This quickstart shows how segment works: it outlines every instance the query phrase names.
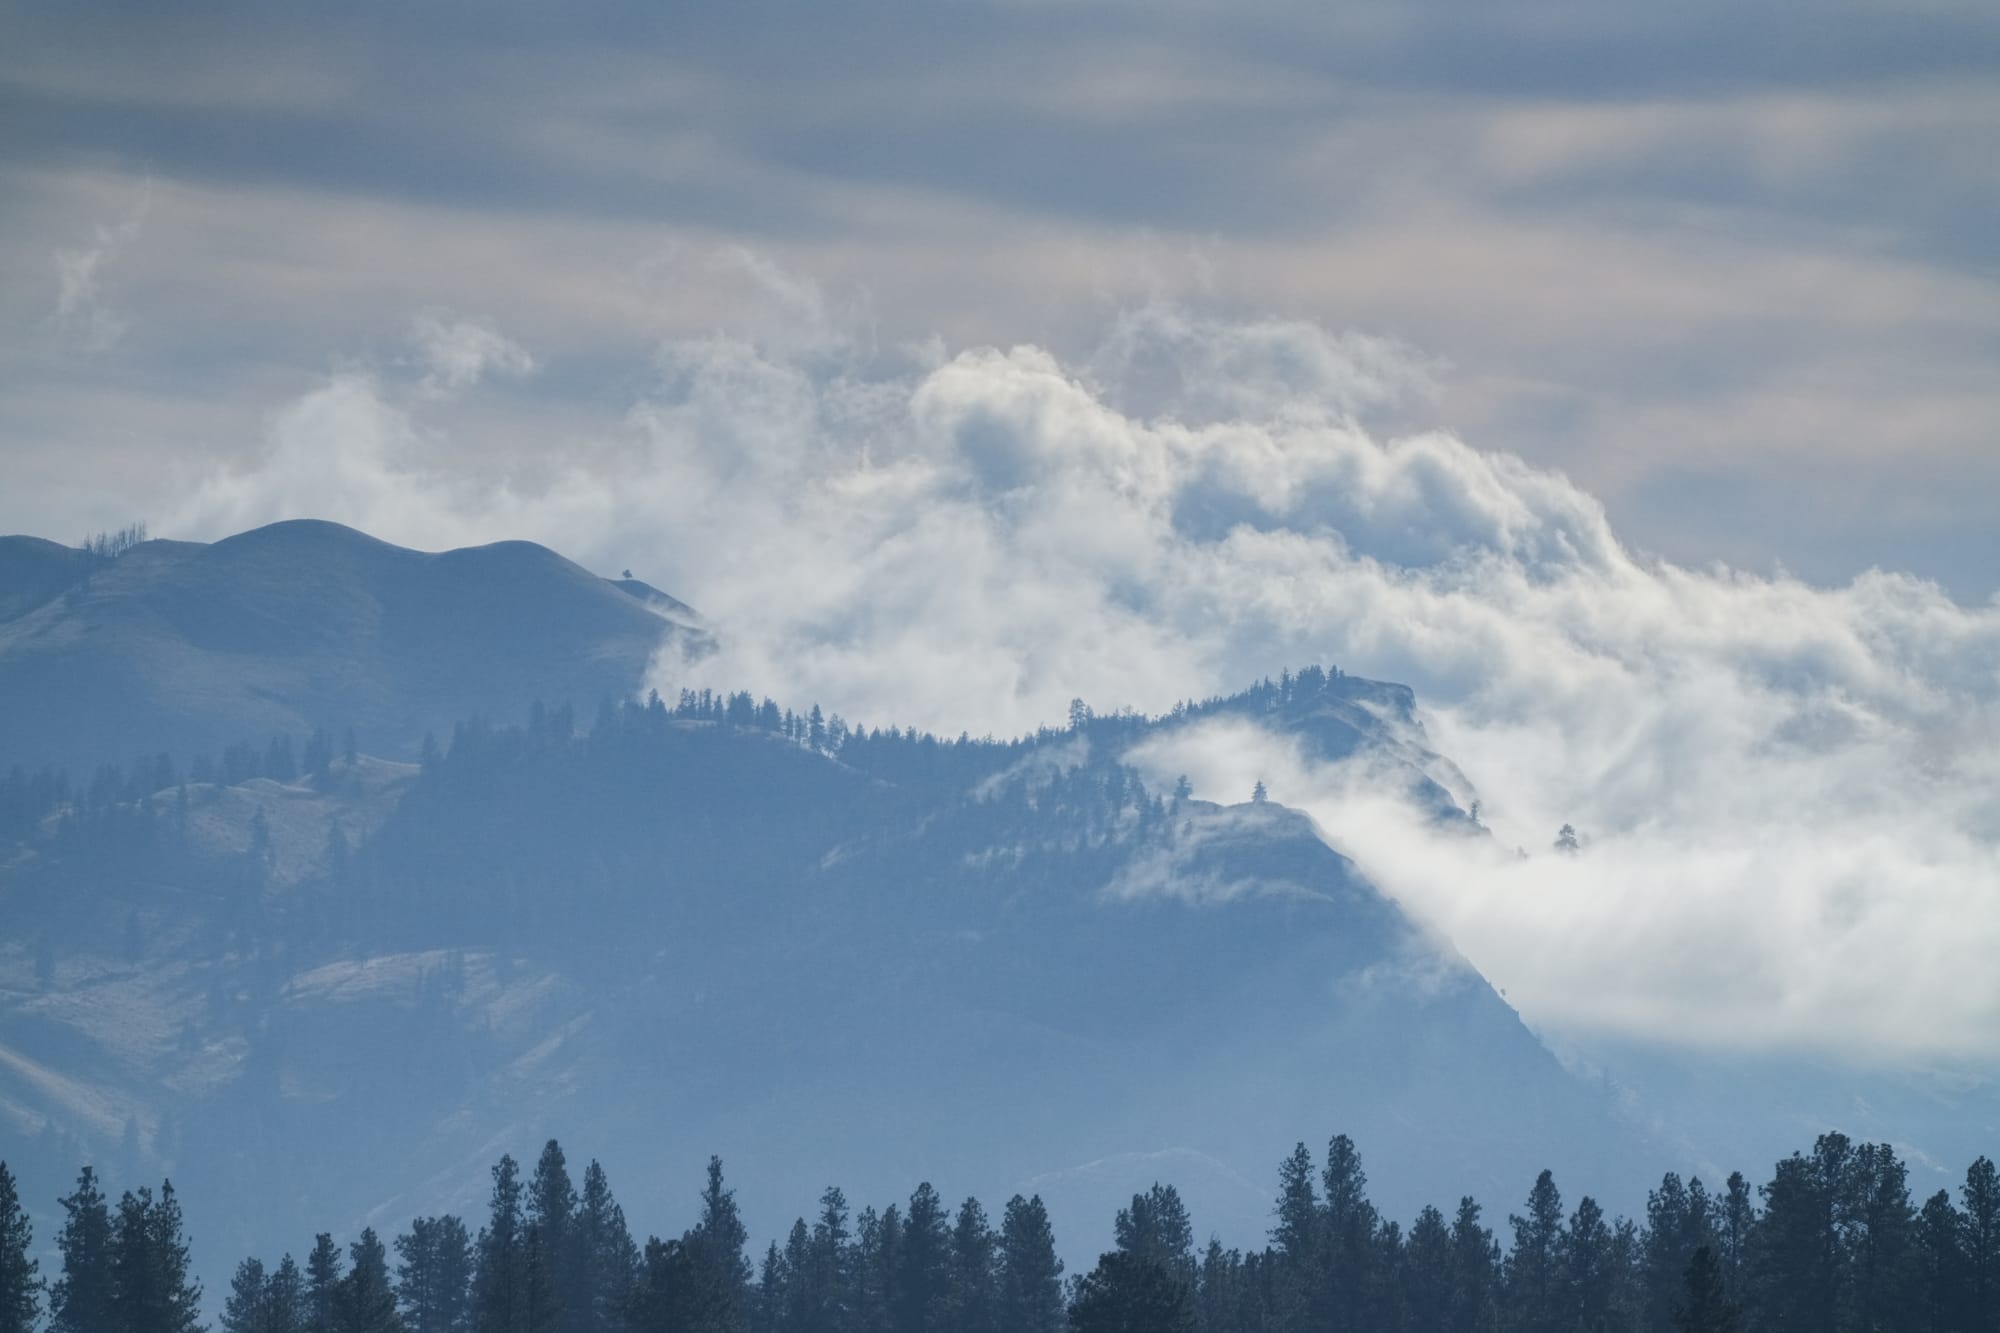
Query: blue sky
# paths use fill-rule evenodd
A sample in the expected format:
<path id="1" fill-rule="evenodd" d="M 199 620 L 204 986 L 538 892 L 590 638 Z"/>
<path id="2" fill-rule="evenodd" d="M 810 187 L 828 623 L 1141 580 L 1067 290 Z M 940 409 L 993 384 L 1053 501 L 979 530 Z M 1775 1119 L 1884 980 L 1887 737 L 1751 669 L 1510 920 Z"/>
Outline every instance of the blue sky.
<path id="1" fill-rule="evenodd" d="M 1433 389 L 1386 415 L 1563 470 L 1605 503 L 1625 540 L 1683 563 L 1724 562 L 1837 583 L 1872 565 L 1914 571 L 1977 603 L 2000 588 L 2000 228 L 2000 13 L 1981 3 L 1199 5 L 1023 2 L 925 5 L 343 7 L 10 6 L 0 22 L 0 448 L 7 474 L 0 526 L 66 537 L 140 516 L 171 528 L 174 497 L 212 469 L 253 463 L 273 415 L 339 367 L 395 360 L 418 311 L 474 318 L 520 342 L 541 368 L 462 412 L 488 453 L 527 478 L 552 447 L 627 410 L 662 338 L 734 325 L 737 292 L 688 274 L 690 258 L 740 246 L 828 294 L 884 349 L 938 336 L 948 348 L 1029 343 L 1084 358 L 1119 310 L 1161 299 L 1241 318 L 1287 318 L 1398 340 L 1433 365 Z"/>

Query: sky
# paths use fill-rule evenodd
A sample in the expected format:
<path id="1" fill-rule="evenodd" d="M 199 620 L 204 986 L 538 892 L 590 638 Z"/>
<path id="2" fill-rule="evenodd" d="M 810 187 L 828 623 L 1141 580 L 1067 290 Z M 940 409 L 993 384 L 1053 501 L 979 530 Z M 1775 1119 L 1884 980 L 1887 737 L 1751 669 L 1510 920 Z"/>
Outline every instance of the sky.
<path id="1" fill-rule="evenodd" d="M 701 671 L 865 720 L 1003 733 L 1061 719 L 1068 698 L 1153 710 L 1316 660 L 1418 689 L 1430 744 L 1457 764 L 1506 856 L 1482 861 L 1415 828 L 1379 773 L 1313 771 L 1267 737 L 1199 736 L 1177 763 L 1220 799 L 1264 775 L 1546 1025 L 1688 1042 L 2000 1065 L 2000 520 L 2000 12 L 1985 4 L 1197 4 L 1011 0 L 1006 3 L 543 7 L 0 6 L 0 528 L 68 539 L 142 520 L 159 536 L 211 539 L 279 517 L 330 517 L 424 549 L 516 537 L 541 540 L 607 574 L 627 568 L 707 613 L 727 648 Z M 1591 840 L 1576 859 L 1546 854 L 1563 821 Z M 697 669 L 662 660 L 669 690 Z"/>

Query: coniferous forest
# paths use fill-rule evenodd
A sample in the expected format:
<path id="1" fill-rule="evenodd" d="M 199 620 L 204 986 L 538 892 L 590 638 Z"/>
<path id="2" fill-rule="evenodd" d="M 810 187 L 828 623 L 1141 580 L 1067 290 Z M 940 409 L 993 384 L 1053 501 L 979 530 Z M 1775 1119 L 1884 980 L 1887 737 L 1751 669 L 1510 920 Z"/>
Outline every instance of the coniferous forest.
<path id="1" fill-rule="evenodd" d="M 757 1257 L 719 1159 L 710 1158 L 695 1224 L 676 1238 L 635 1241 L 603 1169 L 593 1160 L 577 1180 L 553 1139 L 526 1173 L 510 1155 L 494 1165 L 486 1217 L 418 1216 L 397 1236 L 317 1234 L 301 1261 L 291 1251 L 243 1257 L 225 1294 L 207 1298 L 190 1275 L 190 1249 L 174 1184 L 128 1190 L 113 1202 L 89 1166 L 62 1200 L 58 1271 L 43 1276 L 13 1175 L 0 1163 L 0 1333 L 196 1333 L 214 1308 L 220 1333 L 1058 1333 L 1637 1333 L 1826 1330 L 1830 1333 L 1989 1333 L 2000 1328 L 2000 1172 L 1981 1156 L 1959 1187 L 1916 1202 L 1894 1148 L 1829 1133 L 1781 1162 L 1760 1187 L 1733 1173 L 1719 1191 L 1669 1173 L 1648 1194 L 1644 1218 L 1608 1217 L 1589 1195 L 1569 1203 L 1546 1170 L 1502 1218 L 1465 1196 L 1449 1214 L 1427 1206 L 1405 1227 L 1371 1205 L 1360 1153 L 1343 1134 L 1318 1158 L 1302 1143 L 1279 1164 L 1268 1245 L 1250 1252 L 1197 1242 L 1197 1224 L 1170 1183 L 1136 1194 L 1113 1220 L 1114 1246 L 1086 1272 L 1066 1276 L 1042 1199 L 1012 1196 L 996 1218 L 974 1197 L 954 1206 L 926 1181 L 904 1201 L 856 1207 L 834 1186 Z"/>

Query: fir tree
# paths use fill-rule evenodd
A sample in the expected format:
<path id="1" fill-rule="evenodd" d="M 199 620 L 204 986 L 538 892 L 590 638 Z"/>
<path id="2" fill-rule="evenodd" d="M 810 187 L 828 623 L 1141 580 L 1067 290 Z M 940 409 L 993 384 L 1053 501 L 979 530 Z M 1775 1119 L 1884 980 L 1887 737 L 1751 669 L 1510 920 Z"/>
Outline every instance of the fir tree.
<path id="1" fill-rule="evenodd" d="M 42 1287 L 38 1262 L 32 1256 L 32 1225 L 20 1203 L 16 1183 L 6 1163 L 0 1161 L 0 1333 L 30 1333 L 40 1316 Z"/>

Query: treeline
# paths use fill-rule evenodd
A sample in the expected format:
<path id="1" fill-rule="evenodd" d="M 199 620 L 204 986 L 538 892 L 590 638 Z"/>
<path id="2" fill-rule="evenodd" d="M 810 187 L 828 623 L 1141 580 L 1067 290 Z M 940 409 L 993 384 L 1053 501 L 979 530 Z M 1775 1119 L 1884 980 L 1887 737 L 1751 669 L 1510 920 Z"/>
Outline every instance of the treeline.
<path id="1" fill-rule="evenodd" d="M 1196 1243 L 1193 1222 L 1173 1186 L 1156 1184 L 1115 1215 L 1113 1249 L 1068 1283 L 1041 1199 L 1010 1198 L 996 1227 L 976 1198 L 953 1208 L 926 1182 L 905 1203 L 854 1211 L 835 1187 L 753 1266 L 744 1225 L 718 1159 L 711 1159 L 696 1224 L 676 1238 L 635 1244 L 601 1167 L 591 1162 L 578 1189 L 554 1140 L 526 1180 L 511 1156 L 494 1166 L 488 1218 L 476 1234 L 457 1216 L 420 1217 L 388 1245 L 370 1228 L 343 1248 L 322 1232 L 304 1260 L 244 1258 L 221 1305 L 220 1333 L 1060 1333 L 1804 1333 L 1991 1333 L 2000 1328 L 2000 1175 L 1984 1156 L 1971 1166 L 1956 1199 L 1942 1189 L 1918 1207 L 1893 1149 L 1827 1133 L 1754 1190 L 1735 1173 L 1718 1193 L 1669 1173 L 1649 1195 L 1644 1219 L 1611 1218 L 1588 1196 L 1569 1209 L 1546 1171 L 1498 1236 L 1470 1196 L 1450 1216 L 1426 1207 L 1406 1231 L 1371 1205 L 1355 1145 L 1339 1135 L 1319 1163 L 1302 1144 L 1281 1165 L 1269 1245 L 1249 1252 Z M 195 1333 L 203 1327 L 174 1187 L 128 1192 L 113 1207 L 87 1167 L 63 1205 L 60 1276 L 44 1287 L 11 1174 L 0 1164 L 0 1333 L 29 1333 L 47 1305 L 50 1333 Z"/>
<path id="2" fill-rule="evenodd" d="M 351 727 L 338 742 L 330 731 L 321 727 L 308 735 L 300 746 L 288 735 L 277 735 L 261 747 L 239 740 L 217 753 L 200 752 L 183 768 L 169 753 L 140 757 L 126 765 L 100 764 L 86 783 L 77 783 L 66 770 L 50 766 L 31 771 L 14 764 L 0 780 L 0 836 L 25 837 L 53 813 L 83 818 L 114 808 L 140 805 L 161 792 L 178 790 L 184 804 L 188 786 L 235 786 L 260 777 L 288 784 L 325 778 L 337 757 L 351 763 L 357 758 L 357 740 Z"/>
<path id="3" fill-rule="evenodd" d="M 1369 697 L 1401 690 L 1346 676 L 1338 669 L 1313 665 L 1259 682 L 1235 694 L 1179 702 L 1157 718 L 1128 709 L 1098 714 L 1080 699 L 1071 701 L 1066 727 L 1044 726 L 1031 735 L 1005 741 L 962 733 L 953 739 L 918 729 L 856 725 L 815 705 L 798 712 L 744 690 L 683 689 L 671 705 L 653 691 L 645 702 L 600 703 L 593 728 L 581 732 L 573 708 L 533 702 L 525 728 L 504 728 L 478 718 L 456 724 L 448 744 L 427 735 L 419 756 L 428 767 L 456 754 L 462 763 L 491 759 L 497 736 L 518 736 L 531 747 L 586 739 L 607 740 L 618 734 L 668 722 L 699 723 L 772 734 L 873 776 L 898 782 L 940 776 L 940 769 L 987 770 L 1035 746 L 1078 734 L 1109 741 L 1157 725 L 1231 712 L 1257 714 L 1308 708 L 1324 697 Z M 126 764 L 101 763 L 84 782 L 54 765 L 31 771 L 16 765 L 0 778 L 0 837 L 24 837 L 49 815 L 67 811 L 80 814 L 141 802 L 178 786 L 237 785 L 260 777 L 286 783 L 325 777 L 336 758 L 352 763 L 358 754 L 355 730 L 321 728 L 299 739 L 279 733 L 261 745 L 243 741 L 180 762 L 170 754 L 143 755 Z"/>

